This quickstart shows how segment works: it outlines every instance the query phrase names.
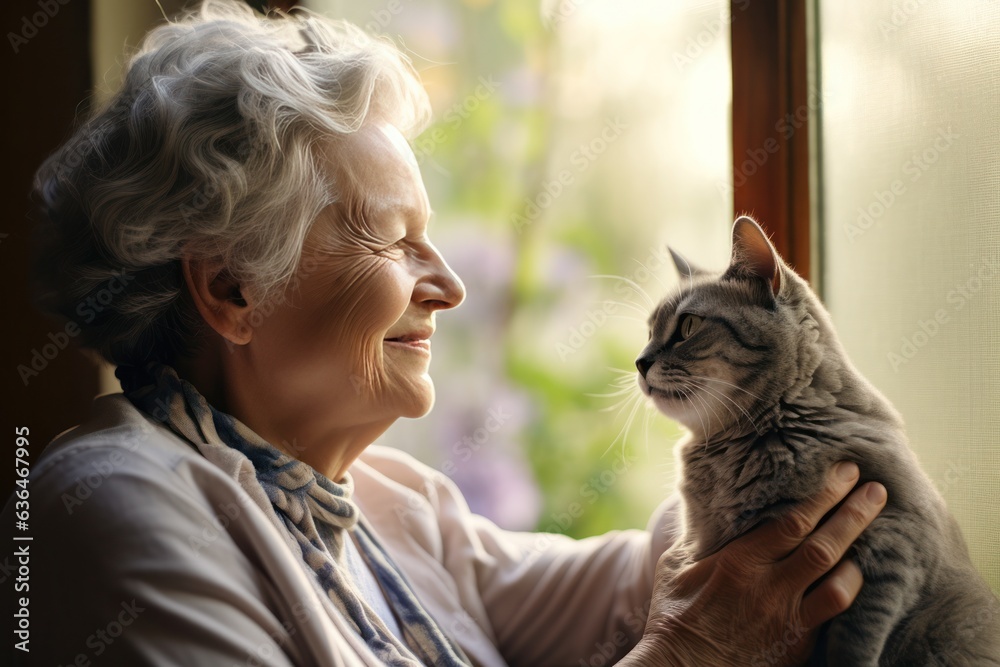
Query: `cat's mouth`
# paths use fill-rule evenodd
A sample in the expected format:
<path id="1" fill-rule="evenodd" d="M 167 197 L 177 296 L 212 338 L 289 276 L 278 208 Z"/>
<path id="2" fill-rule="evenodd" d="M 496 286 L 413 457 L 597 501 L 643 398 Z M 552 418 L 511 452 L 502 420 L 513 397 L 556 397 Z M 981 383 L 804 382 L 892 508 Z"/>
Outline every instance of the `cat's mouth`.
<path id="1" fill-rule="evenodd" d="M 668 400 L 684 400 L 687 396 L 687 392 L 675 389 L 654 387 L 650 385 L 644 376 L 641 374 L 638 375 L 638 383 L 640 388 L 644 394 L 653 398 L 664 398 Z"/>
<path id="2" fill-rule="evenodd" d="M 661 398 L 678 401 L 686 399 L 688 394 L 684 391 L 672 389 L 663 389 L 650 386 L 649 388 L 648 395 L 655 398 Z"/>
<path id="3" fill-rule="evenodd" d="M 670 401 L 681 401 L 688 397 L 688 392 L 677 389 L 655 387 L 649 384 L 643 376 L 639 375 L 639 386 L 642 390 L 642 392 L 651 398 L 664 398 Z"/>

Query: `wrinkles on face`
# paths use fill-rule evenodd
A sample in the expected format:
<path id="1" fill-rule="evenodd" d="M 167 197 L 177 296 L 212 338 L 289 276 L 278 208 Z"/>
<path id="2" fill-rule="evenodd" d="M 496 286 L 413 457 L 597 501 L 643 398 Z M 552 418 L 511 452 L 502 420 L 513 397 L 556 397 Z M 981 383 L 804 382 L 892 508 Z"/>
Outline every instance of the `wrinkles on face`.
<path id="1" fill-rule="evenodd" d="M 333 223 L 328 229 L 335 231 L 316 240 L 330 251 L 337 253 L 359 250 L 375 251 L 382 250 L 407 236 L 408 227 L 415 223 L 424 224 L 430 215 L 425 193 L 415 191 L 414 186 L 420 182 L 419 171 L 404 140 L 395 133 L 380 125 L 360 131 L 371 159 L 361 160 L 350 159 L 353 137 L 334 142 L 332 154 L 344 156 L 336 161 L 328 160 L 328 167 L 339 195 L 326 211 Z M 397 144 L 402 141 L 405 153 Z M 386 187 L 387 183 L 398 187 Z"/>
<path id="2" fill-rule="evenodd" d="M 464 289 L 427 237 L 429 202 L 414 157 L 397 130 L 374 121 L 354 133 L 316 147 L 315 158 L 323 163 L 323 175 L 329 185 L 329 203 L 319 214 L 304 240 L 301 260 L 286 297 L 261 311 L 250 340 L 223 358 L 221 393 L 230 412 L 273 444 L 292 443 L 296 457 L 337 480 L 355 458 L 399 417 L 417 418 L 429 412 L 434 402 L 434 386 L 429 372 L 436 311 L 456 307 L 464 297 Z"/>
<path id="3" fill-rule="evenodd" d="M 388 330 L 406 309 L 415 284 L 411 263 L 425 257 L 427 204 L 426 198 L 411 166 L 396 155 L 398 149 L 384 133 L 372 131 L 365 139 L 366 160 L 351 159 L 350 145 L 345 142 L 330 152 L 330 177 L 337 185 L 338 198 L 323 211 L 306 241 L 303 253 L 322 269 L 311 277 L 312 302 L 324 304 L 316 324 L 323 337 L 350 359 L 349 377 L 354 395 L 366 401 L 387 395 L 390 389 L 419 392 L 418 379 L 411 373 L 396 373 L 390 378 L 385 359 L 384 340 Z"/>
<path id="4" fill-rule="evenodd" d="M 399 238 L 392 238 L 397 232 L 402 233 L 404 228 L 395 229 L 396 225 L 388 224 L 377 216 L 383 212 L 377 210 L 371 199 L 348 192 L 337 201 L 328 206 L 317 223 L 318 230 L 307 239 L 304 252 L 313 252 L 332 262 L 357 260 L 373 254 L 379 254 Z"/>
<path id="5" fill-rule="evenodd" d="M 353 360 L 348 370 L 353 390 L 357 394 L 364 393 L 371 399 L 384 389 L 384 365 L 382 344 L 385 333 L 387 311 L 403 311 L 407 303 L 399 296 L 409 290 L 397 290 L 388 293 L 378 288 L 388 282 L 399 283 L 405 279 L 392 260 L 366 248 L 360 252 L 349 247 L 371 244 L 371 240 L 354 234 L 341 233 L 336 236 L 352 236 L 352 240 L 339 241 L 335 244 L 325 244 L 322 250 L 311 249 L 310 254 L 322 268 L 311 277 L 309 289 L 315 296 L 314 302 L 324 304 L 317 312 L 316 332 L 332 347 L 341 350 L 346 358 Z"/>

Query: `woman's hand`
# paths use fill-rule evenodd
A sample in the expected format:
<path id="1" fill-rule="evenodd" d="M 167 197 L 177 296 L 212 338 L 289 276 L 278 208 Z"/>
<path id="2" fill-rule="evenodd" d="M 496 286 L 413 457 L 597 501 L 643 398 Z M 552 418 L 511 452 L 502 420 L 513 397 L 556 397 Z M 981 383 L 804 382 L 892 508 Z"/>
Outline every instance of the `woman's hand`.
<path id="1" fill-rule="evenodd" d="M 830 471 L 825 489 L 814 498 L 799 504 L 784 517 L 761 526 L 699 562 L 692 562 L 679 546 L 665 552 L 658 564 L 650 614 L 643 639 L 619 665 L 689 667 L 801 665 L 809 658 L 819 625 L 849 608 L 862 586 L 861 570 L 849 559 L 842 560 L 847 549 L 883 508 L 887 497 L 883 485 L 872 482 L 861 487 L 817 530 L 817 523 L 848 494 L 858 480 L 858 466 L 844 461 Z M 822 582 L 806 594 L 806 589 L 829 572 Z"/>

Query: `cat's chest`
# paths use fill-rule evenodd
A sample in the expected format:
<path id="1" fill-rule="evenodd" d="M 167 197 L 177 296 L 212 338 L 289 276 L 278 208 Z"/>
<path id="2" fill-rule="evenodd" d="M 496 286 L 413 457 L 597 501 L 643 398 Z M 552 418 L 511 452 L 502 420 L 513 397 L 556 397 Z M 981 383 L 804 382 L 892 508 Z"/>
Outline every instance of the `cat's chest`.
<path id="1" fill-rule="evenodd" d="M 766 514 L 777 513 L 787 505 L 814 494 L 822 483 L 828 463 L 822 452 L 793 436 L 778 431 L 764 435 L 731 442 L 716 450 L 706 449 L 702 444 L 691 442 L 683 446 L 681 457 L 683 468 L 681 490 L 688 504 L 731 525 L 742 524 L 741 518 L 751 523 L 759 522 L 761 511 Z"/>

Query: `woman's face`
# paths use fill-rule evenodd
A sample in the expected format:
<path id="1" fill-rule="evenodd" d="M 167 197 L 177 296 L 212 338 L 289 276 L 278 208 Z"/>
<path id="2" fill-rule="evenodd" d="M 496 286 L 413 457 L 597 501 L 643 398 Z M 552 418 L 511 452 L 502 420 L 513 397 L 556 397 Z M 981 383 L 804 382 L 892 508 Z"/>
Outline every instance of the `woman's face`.
<path id="1" fill-rule="evenodd" d="M 464 286 L 428 239 L 429 203 L 413 153 L 400 133 L 391 125 L 372 123 L 327 147 L 327 168 L 339 200 L 325 208 L 306 239 L 300 269 L 285 297 L 258 306 L 252 341 L 244 348 L 259 376 L 251 380 L 268 392 L 266 399 L 290 420 L 321 414 L 341 428 L 424 415 L 433 405 L 434 387 L 428 373 L 436 311 L 456 307 L 464 298 Z"/>

